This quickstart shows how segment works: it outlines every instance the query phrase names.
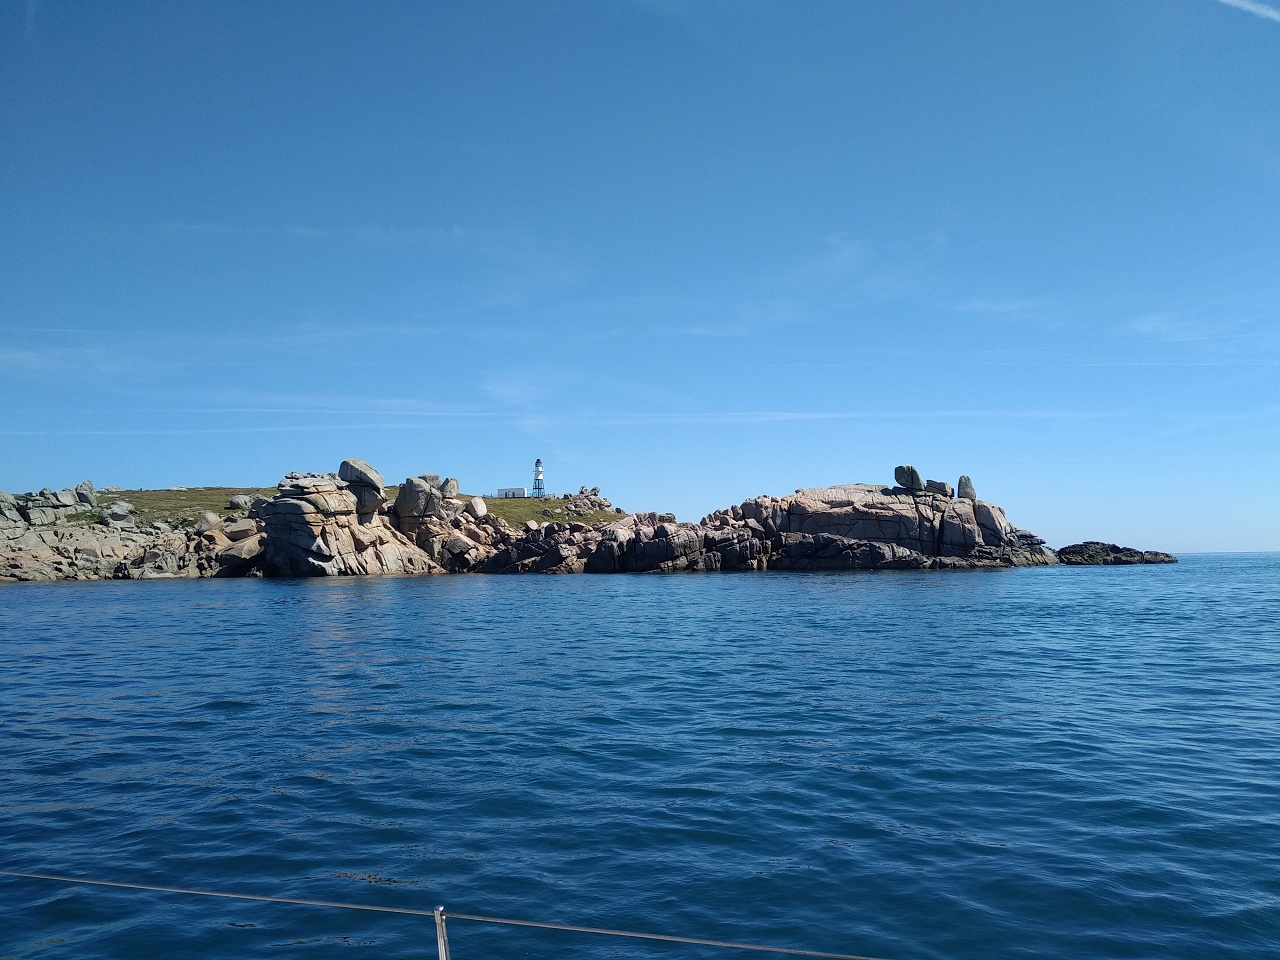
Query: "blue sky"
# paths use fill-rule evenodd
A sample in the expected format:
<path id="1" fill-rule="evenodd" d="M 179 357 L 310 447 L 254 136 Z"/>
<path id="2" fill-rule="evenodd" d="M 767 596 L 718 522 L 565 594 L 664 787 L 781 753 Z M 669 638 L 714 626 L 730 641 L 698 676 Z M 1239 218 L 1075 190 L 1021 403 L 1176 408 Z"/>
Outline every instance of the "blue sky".
<path id="1" fill-rule="evenodd" d="M 0 490 L 94 482 L 124 486 L 271 485 L 289 469 L 326 471 L 358 455 L 396 479 L 426 471 L 457 476 L 472 493 L 528 483 L 537 456 L 554 491 L 595 484 L 626 509 L 672 509 L 684 520 L 754 495 L 836 482 L 891 481 L 893 465 L 910 461 L 931 479 L 971 474 L 979 492 L 1055 545 L 1090 537 L 1178 551 L 1280 549 L 1280 508 L 1267 488 L 1280 473 L 1280 9 L 1248 0 L 781 2 L 128 3 L 0 3 Z"/>

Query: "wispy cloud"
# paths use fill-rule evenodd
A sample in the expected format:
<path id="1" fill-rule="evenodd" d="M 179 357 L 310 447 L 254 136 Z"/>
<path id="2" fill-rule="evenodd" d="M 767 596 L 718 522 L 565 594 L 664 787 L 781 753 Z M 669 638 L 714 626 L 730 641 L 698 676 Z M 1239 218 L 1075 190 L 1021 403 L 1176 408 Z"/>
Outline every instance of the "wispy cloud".
<path id="1" fill-rule="evenodd" d="M 423 252 L 434 260 L 453 258 L 469 262 L 491 274 L 480 278 L 471 270 L 454 271 L 452 277 L 464 288 L 469 281 L 477 291 L 468 299 L 468 309 L 472 314 L 490 315 L 528 306 L 581 284 L 580 266 L 544 239 L 519 227 L 480 228 L 460 226 L 397 227 L 373 224 L 357 226 L 321 226 L 305 224 L 242 224 L 202 221 L 171 221 L 151 225 L 150 229 L 169 235 L 200 239 L 235 241 L 251 240 L 280 244 L 296 244 L 295 249 L 391 250 Z"/>
<path id="2" fill-rule="evenodd" d="M 522 426 L 630 426 L 670 424 L 693 425 L 755 424 L 871 420 L 1003 419 L 1018 420 L 1086 420 L 1111 419 L 1128 415 L 1127 411 L 1111 410 L 1106 411 L 997 409 L 939 411 L 931 409 L 918 411 L 882 410 L 819 412 L 795 411 L 750 411 L 730 412 L 585 414 L 540 413 L 537 417 L 521 422 Z M 32 429 L 0 430 L 0 436 L 122 436 L 286 433 L 302 431 L 405 430 L 405 421 L 393 419 L 364 420 L 347 423 L 276 424 L 264 425 L 253 424 L 209 427 L 176 427 L 101 429 Z M 445 424 L 469 429 L 478 419 L 489 419 L 496 423 L 511 423 L 510 412 L 475 415 L 464 422 L 449 424 L 449 418 L 436 414 Z"/>
<path id="3" fill-rule="evenodd" d="M 170 221 L 156 226 L 163 233 L 216 237 L 267 237 L 316 242 L 324 241 L 394 246 L 423 245 L 446 249 L 491 248 L 511 245 L 509 233 L 436 227 L 428 228 L 404 228 L 369 225 L 354 227 L 320 227 L 303 224 L 281 226 L 265 225 L 241 225 L 213 222 Z"/>
<path id="4" fill-rule="evenodd" d="M 165 428 L 81 429 L 0 430 L 0 436 L 166 436 L 263 434 L 310 432 L 328 432 L 386 430 L 404 430 L 404 423 L 370 421 L 346 424 L 254 425 L 200 428 L 182 427 Z"/>
<path id="5" fill-rule="evenodd" d="M 1216 0 L 1218 2 L 1272 21 L 1280 22 L 1280 9 L 1268 5 L 1254 0 Z"/>
<path id="6" fill-rule="evenodd" d="M 1097 367 L 1102 368 L 1134 368 L 1147 367 L 1156 368 L 1179 367 L 1197 368 L 1224 367 L 1280 367 L 1280 360 L 1258 359 L 1188 360 L 1159 360 L 1143 361 L 1107 359 L 1099 360 L 1085 360 L 1059 359 L 1047 356 L 1028 356 L 1020 359 L 1000 359 L 978 358 L 964 360 L 965 366 L 982 367 L 1055 368 Z M 867 369 L 868 360 L 856 361 L 809 361 L 772 364 L 776 367 Z M 890 356 L 884 355 L 880 360 L 888 360 Z M 910 358 L 898 358 L 901 363 Z"/>
<path id="7" fill-rule="evenodd" d="M 801 275 L 835 277 L 843 277 L 862 273 L 872 265 L 873 251 L 868 243 L 844 233 L 836 233 L 823 236 L 821 250 L 806 263 L 797 268 Z"/>
<path id="8" fill-rule="evenodd" d="M 996 419 L 1030 420 L 1053 419 L 1108 419 L 1125 416 L 1127 412 L 1119 410 L 1091 411 L 1087 410 L 1031 409 L 877 410 L 816 411 L 785 411 L 695 412 L 686 413 L 668 412 L 601 414 L 572 417 L 572 422 L 599 425 L 684 424 L 747 424 L 871 420 Z"/>
<path id="9" fill-rule="evenodd" d="M 36 346 L 0 347 L 0 373 L 41 377 L 56 377 L 59 385 L 63 386 L 74 380 L 86 380 L 94 378 L 135 376 L 154 367 L 146 358 L 105 346 Z"/>
<path id="10" fill-rule="evenodd" d="M 1044 304 L 1040 301 L 1028 298 L 971 298 L 955 304 L 954 309 L 959 313 L 995 316 L 1014 316 L 1025 315 L 1043 308 Z"/>

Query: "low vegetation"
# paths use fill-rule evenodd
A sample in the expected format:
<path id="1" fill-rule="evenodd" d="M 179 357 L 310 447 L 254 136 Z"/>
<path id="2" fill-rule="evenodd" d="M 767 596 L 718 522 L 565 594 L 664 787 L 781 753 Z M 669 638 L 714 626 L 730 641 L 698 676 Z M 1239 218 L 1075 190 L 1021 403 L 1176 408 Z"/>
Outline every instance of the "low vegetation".
<path id="1" fill-rule="evenodd" d="M 510 498 L 485 499 L 489 512 L 515 526 L 523 525 L 529 519 L 540 523 L 554 521 L 574 521 L 589 524 L 608 522 L 619 519 L 620 515 L 611 510 L 596 511 L 584 516 L 571 515 L 565 508 L 566 501 L 558 499 Z M 548 517 L 544 515 L 543 510 L 551 510 L 552 516 Z"/>
<path id="2" fill-rule="evenodd" d="M 116 493 L 98 493 L 98 504 L 104 505 L 118 499 L 132 504 L 135 508 L 134 521 L 141 526 L 158 520 L 174 525 L 195 522 L 204 511 L 211 511 L 223 516 L 231 512 L 229 505 L 230 498 L 236 495 L 271 497 L 277 493 L 276 487 L 262 488 L 201 487 L 182 490 L 128 490 Z"/>
<path id="3" fill-rule="evenodd" d="M 541 498 L 499 498 L 483 497 L 489 512 L 516 527 L 520 527 L 530 520 L 540 523 L 559 521 L 581 522 L 589 525 L 604 522 L 611 522 L 621 516 L 612 510 L 595 511 L 585 515 L 571 515 L 566 508 L 566 501 L 553 497 Z M 389 485 L 385 490 L 389 500 L 394 501 L 399 487 Z M 469 500 L 477 494 L 459 492 L 458 497 L 463 500 Z M 551 517 L 544 515 L 543 510 L 551 510 Z"/>
<path id="4" fill-rule="evenodd" d="M 199 487 L 182 490 L 131 490 L 115 493 L 99 493 L 99 504 L 104 505 L 114 500 L 122 500 L 133 504 L 136 509 L 135 520 L 140 526 L 159 520 L 176 526 L 195 523 L 203 512 L 210 511 L 223 515 L 230 513 L 229 500 L 236 495 L 271 497 L 277 493 L 276 488 Z M 566 502 L 558 498 L 535 499 L 531 498 L 505 499 L 485 498 L 490 512 L 518 528 L 530 519 L 540 523 L 552 521 L 574 521 L 590 524 L 613 521 L 620 516 L 613 511 L 597 511 L 585 516 L 572 516 L 565 508 Z M 398 488 L 392 486 L 385 488 L 389 500 L 394 500 Z M 96 511 L 83 515 L 86 523 L 96 521 L 98 515 Z M 470 499 L 472 494 L 458 494 L 461 499 Z M 549 518 L 542 513 L 549 509 L 553 514 Z"/>

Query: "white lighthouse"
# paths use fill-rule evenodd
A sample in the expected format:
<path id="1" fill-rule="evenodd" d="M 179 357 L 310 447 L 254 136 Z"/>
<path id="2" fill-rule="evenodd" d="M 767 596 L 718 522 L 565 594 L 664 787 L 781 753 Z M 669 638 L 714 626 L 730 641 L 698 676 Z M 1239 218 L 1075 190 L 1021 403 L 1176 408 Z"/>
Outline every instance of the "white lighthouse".
<path id="1" fill-rule="evenodd" d="M 540 458 L 535 461 L 532 497 L 539 498 L 545 496 L 545 491 L 543 466 Z"/>

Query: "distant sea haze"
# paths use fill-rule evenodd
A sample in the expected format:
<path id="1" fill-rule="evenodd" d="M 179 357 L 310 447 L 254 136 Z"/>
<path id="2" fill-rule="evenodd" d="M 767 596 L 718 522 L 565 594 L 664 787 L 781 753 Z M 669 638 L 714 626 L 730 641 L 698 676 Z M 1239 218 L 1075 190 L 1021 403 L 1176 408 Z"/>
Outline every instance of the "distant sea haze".
<path id="1" fill-rule="evenodd" d="M 141 883 L 555 921 L 908 960 L 1046 957 L 1253 958 L 1275 954 L 1280 943 L 1280 555 L 1186 555 L 1176 566 L 1019 568 L 971 573 L 855 572 L 686 577 L 443 577 L 34 584 L 5 590 L 0 608 L 0 868 Z M 86 887 L 0 876 L 0 956 L 54 958 L 264 958 L 330 956 L 351 945 L 384 959 L 435 956 L 431 919 Z M 453 958 L 735 957 L 733 951 L 456 922 L 449 929 Z"/>

